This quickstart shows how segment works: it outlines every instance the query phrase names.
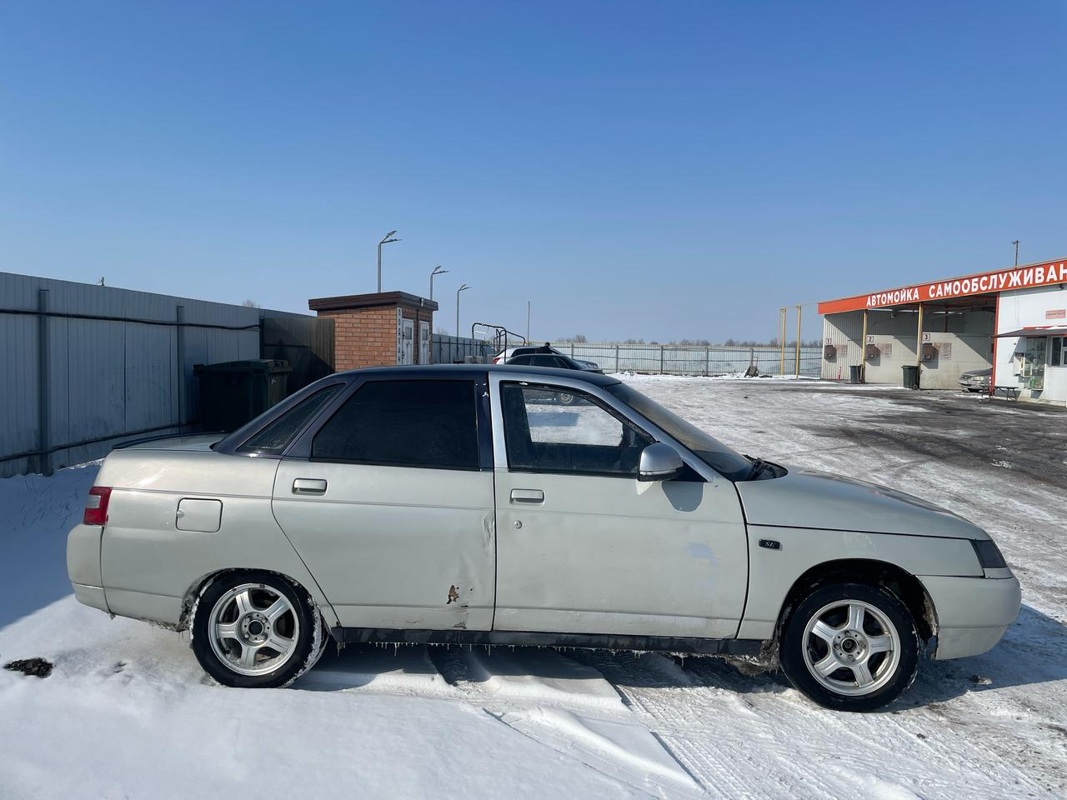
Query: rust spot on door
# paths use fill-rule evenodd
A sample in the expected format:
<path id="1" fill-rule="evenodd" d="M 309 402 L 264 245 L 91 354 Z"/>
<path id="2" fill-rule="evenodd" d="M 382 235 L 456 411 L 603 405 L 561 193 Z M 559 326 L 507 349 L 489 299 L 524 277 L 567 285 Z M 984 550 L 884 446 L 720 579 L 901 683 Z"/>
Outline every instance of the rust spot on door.
<path id="1" fill-rule="evenodd" d="M 454 585 L 451 585 L 448 594 L 447 604 L 450 604 L 458 600 L 459 595 L 458 592 L 458 587 Z"/>

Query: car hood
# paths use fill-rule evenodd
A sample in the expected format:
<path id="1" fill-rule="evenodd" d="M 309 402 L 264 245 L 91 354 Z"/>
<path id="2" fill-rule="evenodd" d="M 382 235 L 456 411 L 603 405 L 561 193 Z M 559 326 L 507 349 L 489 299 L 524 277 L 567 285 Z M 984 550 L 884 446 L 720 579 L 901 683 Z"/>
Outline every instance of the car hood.
<path id="1" fill-rule="evenodd" d="M 796 527 L 985 540 L 988 536 L 982 529 L 953 513 L 914 496 L 871 483 L 812 471 L 791 470 L 787 475 L 774 479 L 736 483 L 749 524 L 785 527 Z"/>
<path id="2" fill-rule="evenodd" d="M 121 445 L 115 449 L 132 450 L 204 451 L 209 451 L 212 445 L 222 439 L 225 434 L 217 433 L 210 433 L 167 437 Z"/>

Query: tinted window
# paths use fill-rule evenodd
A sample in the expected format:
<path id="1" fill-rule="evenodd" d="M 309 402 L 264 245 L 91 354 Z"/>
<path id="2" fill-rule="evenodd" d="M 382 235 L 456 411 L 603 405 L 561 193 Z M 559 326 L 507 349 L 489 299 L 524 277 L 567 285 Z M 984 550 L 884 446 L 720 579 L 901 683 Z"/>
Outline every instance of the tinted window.
<path id="1" fill-rule="evenodd" d="M 349 399 L 315 436 L 312 447 L 312 459 L 403 466 L 478 470 L 479 464 L 475 385 L 473 381 L 429 380 L 367 382 Z"/>
<path id="2" fill-rule="evenodd" d="M 567 368 L 566 363 L 556 356 L 547 354 L 530 355 L 530 363 L 535 366 L 544 367 L 560 367 Z"/>
<path id="3" fill-rule="evenodd" d="M 509 470 L 588 474 L 636 477 L 641 450 L 654 440 L 648 435 L 601 407 L 594 398 L 580 393 L 560 392 L 543 387 L 504 383 L 501 387 L 506 446 Z"/>
<path id="4" fill-rule="evenodd" d="M 266 455 L 279 455 L 285 450 L 296 435 L 314 415 L 328 403 L 342 386 L 335 384 L 313 394 L 296 405 L 291 409 L 251 437 L 236 450 L 241 453 L 254 453 Z"/>
<path id="5" fill-rule="evenodd" d="M 532 363 L 533 356 L 527 355 L 520 355 L 509 359 L 507 363 L 517 365 L 528 365 Z"/>

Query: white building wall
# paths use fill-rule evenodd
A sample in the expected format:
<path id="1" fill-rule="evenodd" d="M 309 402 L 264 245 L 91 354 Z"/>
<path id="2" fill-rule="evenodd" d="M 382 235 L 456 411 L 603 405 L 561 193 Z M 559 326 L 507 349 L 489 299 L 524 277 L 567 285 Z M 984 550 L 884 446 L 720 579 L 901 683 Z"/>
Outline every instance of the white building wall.
<path id="1" fill-rule="evenodd" d="M 1002 293 L 998 311 L 997 333 L 1028 327 L 1067 326 L 1067 285 L 1057 285 Z M 1067 405 L 1067 366 L 1050 366 L 1051 342 L 1046 346 L 1044 388 L 1039 390 L 1029 388 L 1027 378 L 1020 374 L 1022 369 L 1022 355 L 1026 347 L 1026 337 L 997 338 L 994 368 L 994 385 L 1017 387 L 1022 398 Z"/>

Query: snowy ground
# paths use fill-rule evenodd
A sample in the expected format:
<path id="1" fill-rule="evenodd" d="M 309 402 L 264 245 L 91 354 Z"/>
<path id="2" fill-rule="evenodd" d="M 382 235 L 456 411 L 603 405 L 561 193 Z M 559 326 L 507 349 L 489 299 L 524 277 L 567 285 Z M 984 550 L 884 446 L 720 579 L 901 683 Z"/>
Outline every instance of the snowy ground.
<path id="1" fill-rule="evenodd" d="M 923 665 L 913 690 L 884 713 L 848 716 L 814 707 L 776 675 L 748 677 L 715 660 L 527 649 L 349 649 L 329 656 L 290 690 L 240 691 L 219 688 L 203 676 L 182 636 L 79 606 L 69 594 L 63 559 L 65 532 L 79 516 L 95 466 L 0 481 L 0 663 L 41 655 L 56 664 L 45 680 L 0 670 L 0 798 L 177 798 L 225 796 L 482 797 L 967 798 L 1064 797 L 1067 793 L 1067 413 L 941 392 L 915 392 L 804 381 L 634 377 L 633 384 L 744 452 L 790 464 L 861 476 L 932 499 L 990 529 L 1023 582 L 1023 610 L 1001 644 L 987 656 Z"/>

